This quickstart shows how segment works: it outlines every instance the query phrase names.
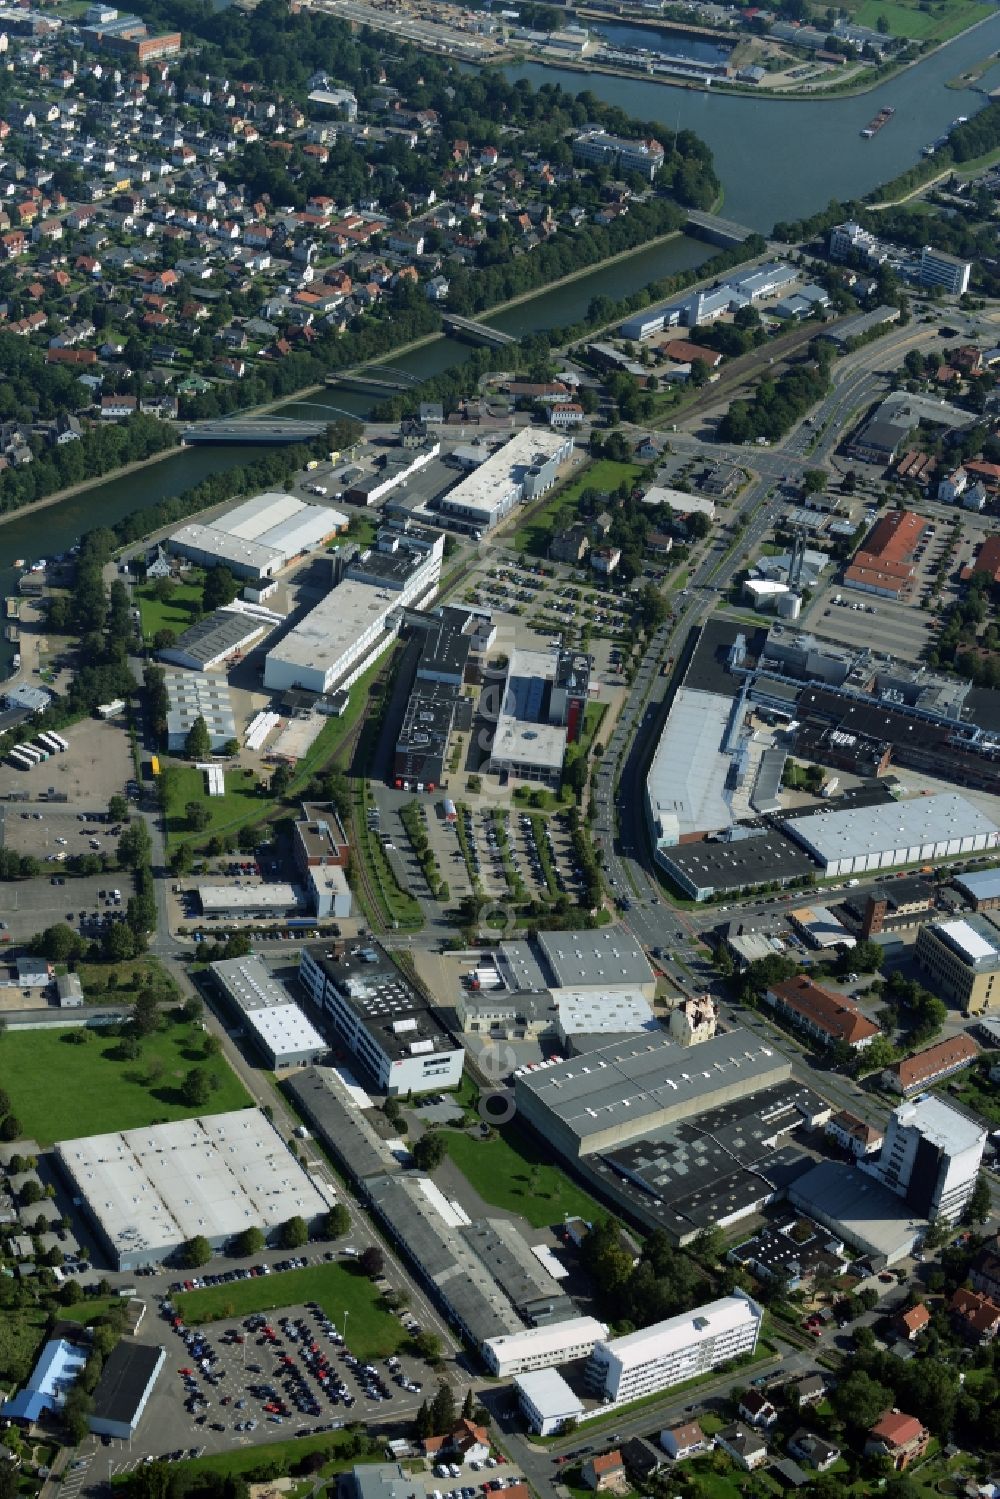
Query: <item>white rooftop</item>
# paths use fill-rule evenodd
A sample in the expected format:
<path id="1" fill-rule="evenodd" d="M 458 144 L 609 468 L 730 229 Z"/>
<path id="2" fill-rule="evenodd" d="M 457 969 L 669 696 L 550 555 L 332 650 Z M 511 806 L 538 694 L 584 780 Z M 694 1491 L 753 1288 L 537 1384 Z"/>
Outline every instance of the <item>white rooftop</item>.
<path id="1" fill-rule="evenodd" d="M 917 1129 L 928 1143 L 944 1148 L 951 1154 L 975 1148 L 985 1141 L 986 1131 L 984 1127 L 934 1094 L 928 1093 L 899 1105 L 894 1112 L 896 1120 L 903 1127 Z"/>
<path id="2" fill-rule="evenodd" d="M 302 904 L 302 895 L 298 888 L 286 883 L 270 883 L 250 886 L 199 884 L 197 889 L 204 913 L 223 912 L 235 909 L 242 905 L 252 909 L 267 909 L 283 912 Z"/>
<path id="3" fill-rule="evenodd" d="M 512 491 L 519 497 L 526 470 L 538 463 L 544 463 L 557 455 L 565 443 L 564 435 L 538 428 L 524 427 L 445 496 L 442 507 L 449 510 L 460 507 L 481 513 L 489 521 L 508 507 Z"/>
<path id="4" fill-rule="evenodd" d="M 710 499 L 666 486 L 654 485 L 648 489 L 642 498 L 642 503 L 651 506 L 663 505 L 680 514 L 703 513 L 710 519 L 715 518 L 715 504 Z"/>
<path id="5" fill-rule="evenodd" d="M 563 988 L 555 992 L 559 1029 L 567 1036 L 576 1034 L 619 1033 L 662 1030 L 640 989 L 615 989 L 608 993 L 592 990 L 578 990 Z"/>
<path id="6" fill-rule="evenodd" d="M 268 651 L 267 660 L 318 670 L 336 665 L 360 637 L 371 631 L 376 635 L 384 628 L 389 612 L 400 607 L 400 594 L 351 579 L 345 579 L 311 610 L 295 627 Z"/>
<path id="7" fill-rule="evenodd" d="M 515 1375 L 514 1385 L 541 1418 L 551 1420 L 577 1418 L 585 1412 L 582 1403 L 562 1375 L 555 1368 L 531 1371 Z"/>
<path id="8" fill-rule="evenodd" d="M 297 1005 L 290 1000 L 284 1005 L 253 1010 L 246 1013 L 246 1021 L 275 1057 L 310 1052 L 325 1054 L 328 1049 L 327 1043 Z"/>
<path id="9" fill-rule="evenodd" d="M 326 1210 L 326 1204 L 261 1110 L 247 1109 L 61 1142 L 55 1149 L 111 1243 L 122 1253 L 175 1245 L 201 1234 L 212 1240 L 236 1234 L 251 1226 L 272 1228 L 299 1214 L 309 1221 Z"/>
<path id="10" fill-rule="evenodd" d="M 1000 933 L 991 941 L 984 932 L 965 919 L 960 919 L 942 923 L 936 929 L 973 964 L 996 959 L 1000 954 Z"/>
<path id="11" fill-rule="evenodd" d="M 958 793 L 942 793 L 836 811 L 818 811 L 805 817 L 786 820 L 782 825 L 785 831 L 814 848 L 825 862 L 919 845 L 977 836 L 996 837 L 1000 831 L 992 820 L 968 799 Z"/>
<path id="12" fill-rule="evenodd" d="M 567 731 L 565 727 L 521 720 L 503 712 L 499 718 L 495 730 L 492 757 L 498 763 L 509 761 L 515 764 L 528 765 L 555 772 L 561 769 L 566 749 Z"/>
<path id="13" fill-rule="evenodd" d="M 722 749 L 737 702 L 731 697 L 681 686 L 677 692 L 647 774 L 647 794 L 650 810 L 659 823 L 663 839 L 675 844 L 687 834 L 711 832 L 730 827 L 733 817 L 727 782 L 733 761 Z"/>
<path id="14" fill-rule="evenodd" d="M 707 1338 L 715 1337 L 740 1327 L 762 1315 L 750 1298 L 735 1295 L 725 1297 L 635 1332 L 606 1342 L 603 1346 L 623 1370 L 641 1366 L 669 1356 Z"/>
<path id="15" fill-rule="evenodd" d="M 581 1316 L 546 1325 L 528 1328 L 512 1333 L 497 1336 L 487 1340 L 483 1347 L 494 1350 L 500 1363 L 523 1357 L 550 1357 L 557 1364 L 566 1351 L 577 1347 L 588 1341 L 594 1344 L 607 1336 L 608 1326 L 593 1318 Z"/>

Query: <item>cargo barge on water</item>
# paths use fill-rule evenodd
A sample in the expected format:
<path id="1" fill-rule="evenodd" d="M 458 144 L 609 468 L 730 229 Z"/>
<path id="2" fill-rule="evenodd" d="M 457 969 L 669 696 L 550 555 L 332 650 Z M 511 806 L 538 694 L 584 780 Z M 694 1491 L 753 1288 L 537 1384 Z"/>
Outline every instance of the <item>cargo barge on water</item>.
<path id="1" fill-rule="evenodd" d="M 893 106 L 883 106 L 872 120 L 861 132 L 863 138 L 870 139 L 882 129 L 896 112 Z"/>

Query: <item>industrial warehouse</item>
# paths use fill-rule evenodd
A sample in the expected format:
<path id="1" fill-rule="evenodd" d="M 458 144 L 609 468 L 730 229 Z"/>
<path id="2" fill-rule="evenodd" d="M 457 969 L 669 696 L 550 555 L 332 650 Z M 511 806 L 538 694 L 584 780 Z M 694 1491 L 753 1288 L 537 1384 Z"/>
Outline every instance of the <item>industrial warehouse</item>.
<path id="1" fill-rule="evenodd" d="M 319 1061 L 328 1051 L 327 1044 L 281 983 L 274 979 L 260 958 L 249 956 L 214 962 L 210 970 L 221 994 L 250 1032 L 257 1047 L 263 1054 L 269 1068 L 274 1071 Z"/>
<path id="2" fill-rule="evenodd" d="M 444 546 L 443 533 L 434 533 L 431 546 L 394 529 L 384 527 L 378 534 L 375 547 L 349 563 L 345 576 L 306 616 L 266 652 L 263 685 L 272 691 L 299 688 L 319 694 L 349 687 L 397 636 L 405 607 L 428 602 L 436 592 Z"/>
<path id="3" fill-rule="evenodd" d="M 188 523 L 168 538 L 167 547 L 173 553 L 204 567 L 224 565 L 238 578 L 252 582 L 258 582 L 273 576 L 299 555 L 319 545 L 348 526 L 348 518 L 336 510 L 309 504 L 286 493 L 263 493 L 215 518 L 210 524 Z"/>
<path id="4" fill-rule="evenodd" d="M 300 1216 L 309 1224 L 314 1224 L 329 1207 L 268 1119 L 257 1109 L 245 1109 L 57 1143 L 56 1161 L 82 1203 L 113 1264 L 121 1271 L 164 1262 L 193 1237 L 204 1236 L 215 1250 L 251 1226 L 272 1234 L 291 1217 Z"/>
<path id="5" fill-rule="evenodd" d="M 492 529 L 520 502 L 538 498 L 555 484 L 559 468 L 573 455 L 573 437 L 526 426 L 506 442 L 441 499 L 438 507 L 447 521 L 464 523 L 465 528 L 478 537 Z"/>
<path id="6" fill-rule="evenodd" d="M 814 858 L 823 877 L 835 877 L 992 849 L 1000 843 L 1000 828 L 967 799 L 956 793 L 945 793 L 839 811 L 818 811 L 806 816 L 786 819 L 781 827 Z"/>

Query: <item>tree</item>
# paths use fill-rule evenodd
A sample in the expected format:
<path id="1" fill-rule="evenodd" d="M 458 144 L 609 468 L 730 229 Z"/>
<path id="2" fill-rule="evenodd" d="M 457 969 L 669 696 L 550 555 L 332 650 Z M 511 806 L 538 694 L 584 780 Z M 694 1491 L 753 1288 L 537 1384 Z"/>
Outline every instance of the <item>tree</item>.
<path id="1" fill-rule="evenodd" d="M 143 865 L 148 865 L 151 860 L 151 836 L 145 822 L 141 818 L 137 818 L 124 829 L 119 840 L 117 855 L 119 863 L 128 868 L 137 869 Z"/>
<path id="2" fill-rule="evenodd" d="M 862 940 L 857 942 L 853 949 L 845 950 L 841 957 L 846 970 L 866 974 L 879 972 L 885 959 L 885 951 L 878 943 L 867 940 Z"/>
<path id="3" fill-rule="evenodd" d="M 202 715 L 198 715 L 187 734 L 185 741 L 185 753 L 189 759 L 197 761 L 205 760 L 210 757 L 212 748 L 210 734 L 205 720 Z"/>
<path id="4" fill-rule="evenodd" d="M 80 956 L 86 950 L 86 940 L 65 923 L 56 923 L 35 936 L 30 943 L 32 951 L 57 963 L 67 963 Z"/>
<path id="5" fill-rule="evenodd" d="M 338 1203 L 327 1213 L 323 1222 L 321 1233 L 323 1238 L 332 1239 L 338 1238 L 349 1232 L 351 1225 L 350 1212 L 344 1204 Z"/>
<path id="6" fill-rule="evenodd" d="M 809 495 L 821 492 L 825 488 L 829 478 L 823 469 L 809 469 L 804 472 L 802 483 L 804 494 Z"/>
<path id="7" fill-rule="evenodd" d="M 415 1428 L 418 1439 L 423 1440 L 433 1434 L 433 1426 L 430 1411 L 427 1400 L 425 1398 L 418 1409 L 415 1419 Z"/>
<path id="8" fill-rule="evenodd" d="M 212 1249 L 206 1237 L 199 1235 L 186 1242 L 180 1250 L 180 1263 L 187 1268 L 196 1268 L 209 1262 L 212 1255 Z"/>
<path id="9" fill-rule="evenodd" d="M 199 832 L 205 829 L 211 820 L 211 812 L 205 802 L 192 799 L 185 804 L 185 820 L 188 828 L 195 832 Z"/>
<path id="10" fill-rule="evenodd" d="M 136 1035 L 143 1037 L 154 1034 L 160 1028 L 160 1011 L 155 993 L 149 989 L 144 989 L 138 994 L 130 1012 L 129 1025 Z"/>
<path id="11" fill-rule="evenodd" d="M 981 1172 L 977 1177 L 976 1184 L 970 1197 L 963 1214 L 963 1221 L 969 1224 L 982 1224 L 987 1222 L 991 1213 L 991 1193 L 988 1178 Z"/>
<path id="12" fill-rule="evenodd" d="M 259 1227 L 251 1226 L 243 1231 L 236 1239 L 234 1249 L 235 1254 L 241 1257 L 253 1257 L 259 1254 L 265 1246 L 266 1241 L 263 1233 Z"/>
<path id="13" fill-rule="evenodd" d="M 383 1252 L 378 1246 L 372 1245 L 364 1250 L 359 1259 L 359 1269 L 370 1279 L 375 1279 L 382 1275 L 385 1265 L 385 1257 Z"/>
<path id="14" fill-rule="evenodd" d="M 891 1408 L 893 1401 L 893 1391 L 878 1383 L 862 1370 L 855 1370 L 841 1381 L 831 1396 L 831 1401 L 840 1419 L 859 1432 L 871 1427 L 887 1409 Z"/>
<path id="15" fill-rule="evenodd" d="M 476 1403 L 471 1386 L 466 1394 L 462 1409 L 462 1417 L 466 1420 L 472 1420 Z"/>
<path id="16" fill-rule="evenodd" d="M 295 1249 L 303 1246 L 309 1241 L 309 1231 L 304 1219 L 297 1215 L 290 1218 L 281 1226 L 280 1235 L 281 1246 L 288 1249 Z"/>
<path id="17" fill-rule="evenodd" d="M 93 1403 L 90 1395 L 82 1386 L 78 1380 L 71 1388 L 66 1398 L 62 1413 L 62 1421 L 74 1446 L 84 1440 L 89 1432 L 88 1418 L 93 1408 Z"/>
<path id="18" fill-rule="evenodd" d="M 457 1415 L 453 1392 L 448 1384 L 441 1380 L 431 1404 L 430 1411 L 434 1434 L 446 1434 L 451 1432 L 456 1425 Z"/>
<path id="19" fill-rule="evenodd" d="M 447 1152 L 446 1138 L 440 1130 L 428 1130 L 415 1143 L 412 1150 L 413 1161 L 417 1168 L 428 1173 L 433 1172 L 442 1162 Z"/>
<path id="20" fill-rule="evenodd" d="M 108 807 L 108 816 L 112 823 L 122 823 L 128 820 L 129 814 L 127 799 L 122 794 L 114 794 L 109 798 Z"/>
<path id="21" fill-rule="evenodd" d="M 12 1113 L 5 1116 L 0 1124 L 0 1138 L 5 1142 L 11 1142 L 20 1138 L 22 1134 L 22 1124 L 17 1116 Z"/>
<path id="22" fill-rule="evenodd" d="M 19 1194 L 19 1202 L 22 1207 L 31 1206 L 42 1200 L 43 1194 L 42 1188 L 37 1179 L 31 1177 L 22 1184 Z"/>
<path id="23" fill-rule="evenodd" d="M 208 613 L 229 604 L 237 597 L 241 586 L 228 567 L 218 566 L 210 569 L 206 572 L 202 594 L 202 602 L 203 612 Z"/>
<path id="24" fill-rule="evenodd" d="M 202 1108 L 208 1103 L 212 1090 L 207 1071 L 203 1068 L 195 1067 L 188 1071 L 181 1086 L 181 1093 L 184 1104 L 191 1108 Z"/>
<path id="25" fill-rule="evenodd" d="M 441 1361 L 441 1340 L 437 1335 L 424 1329 L 413 1338 L 413 1346 L 415 1355 L 433 1367 Z"/>
<path id="26" fill-rule="evenodd" d="M 202 1020 L 204 1009 L 203 1003 L 197 995 L 192 995 L 184 1003 L 182 1010 L 183 1020 L 192 1025 L 198 1023 Z"/>

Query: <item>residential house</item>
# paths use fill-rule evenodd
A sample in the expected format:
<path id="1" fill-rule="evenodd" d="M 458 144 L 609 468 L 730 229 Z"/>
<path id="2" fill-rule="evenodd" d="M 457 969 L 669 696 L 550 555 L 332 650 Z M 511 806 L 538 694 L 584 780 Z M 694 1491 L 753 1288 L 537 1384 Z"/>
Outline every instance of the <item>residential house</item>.
<path id="1" fill-rule="evenodd" d="M 970 1342 L 977 1344 L 992 1342 L 1000 1329 L 1000 1306 L 989 1297 L 975 1291 L 960 1288 L 954 1294 L 949 1304 L 949 1312 L 956 1327 Z"/>
<path id="2" fill-rule="evenodd" d="M 795 1458 L 816 1471 L 823 1472 L 830 1468 L 840 1457 L 840 1449 L 806 1428 L 800 1428 L 793 1433 L 788 1443 L 788 1451 Z"/>
<path id="3" fill-rule="evenodd" d="M 826 1393 L 827 1384 L 825 1376 L 817 1371 L 804 1377 L 791 1385 L 789 1397 L 791 1402 L 801 1409 L 818 1405 L 823 1399 Z"/>
<path id="4" fill-rule="evenodd" d="M 581 1467 L 581 1476 L 584 1486 L 596 1492 L 608 1492 L 624 1494 L 629 1490 L 630 1486 L 621 1452 L 617 1449 L 607 1453 L 596 1455 L 585 1460 Z"/>
<path id="5" fill-rule="evenodd" d="M 682 1461 L 707 1449 L 708 1443 L 698 1421 L 690 1421 L 662 1431 L 659 1438 L 660 1444 L 666 1453 L 676 1461 Z"/>
<path id="6" fill-rule="evenodd" d="M 888 1458 L 895 1471 L 902 1472 L 923 1455 L 930 1441 L 930 1434 L 918 1419 L 893 1408 L 884 1414 L 877 1423 L 870 1428 L 865 1445 L 865 1454 Z"/>
<path id="7" fill-rule="evenodd" d="M 752 1427 L 737 1421 L 722 1428 L 715 1434 L 715 1444 L 728 1454 L 738 1467 L 746 1471 L 753 1471 L 768 1461 L 768 1449 L 764 1440 Z"/>
<path id="8" fill-rule="evenodd" d="M 610 577 L 619 567 L 621 560 L 621 549 L 615 546 L 595 547 L 590 553 L 590 564 L 593 570 L 601 576 Z"/>
<path id="9" fill-rule="evenodd" d="M 102 420 L 120 421 L 129 418 L 137 411 L 137 400 L 135 396 L 129 395 L 111 395 L 102 397 L 100 414 Z"/>
<path id="10" fill-rule="evenodd" d="M 899 1338 L 912 1343 L 929 1325 L 931 1318 L 928 1308 L 922 1302 L 900 1313 L 895 1322 L 895 1329 Z"/>
<path id="11" fill-rule="evenodd" d="M 772 1402 L 759 1390 L 751 1389 L 740 1399 L 737 1414 L 757 1429 L 768 1429 L 777 1422 L 778 1412 Z"/>

